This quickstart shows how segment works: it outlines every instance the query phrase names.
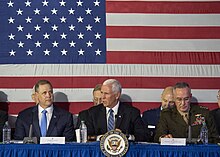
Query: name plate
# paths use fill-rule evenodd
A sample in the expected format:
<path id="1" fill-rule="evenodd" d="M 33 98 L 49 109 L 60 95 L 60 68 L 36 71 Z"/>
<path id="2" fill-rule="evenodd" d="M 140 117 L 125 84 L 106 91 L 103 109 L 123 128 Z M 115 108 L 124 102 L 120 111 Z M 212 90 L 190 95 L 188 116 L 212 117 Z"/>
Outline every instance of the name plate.
<path id="1" fill-rule="evenodd" d="M 181 146 L 185 146 L 186 144 L 186 138 L 161 138 L 161 145 L 172 145 Z"/>
<path id="2" fill-rule="evenodd" d="M 65 144 L 65 137 L 40 137 L 40 144 Z"/>

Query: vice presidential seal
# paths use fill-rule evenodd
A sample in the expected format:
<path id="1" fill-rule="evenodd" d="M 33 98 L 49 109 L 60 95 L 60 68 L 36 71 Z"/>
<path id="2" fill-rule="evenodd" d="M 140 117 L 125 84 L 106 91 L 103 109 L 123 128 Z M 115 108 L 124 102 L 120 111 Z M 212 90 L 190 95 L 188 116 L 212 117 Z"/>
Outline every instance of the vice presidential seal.
<path id="1" fill-rule="evenodd" d="M 101 150 L 105 155 L 105 156 L 110 157 L 120 157 L 126 154 L 127 151 L 129 146 L 128 140 L 125 135 L 121 132 L 116 130 L 113 130 L 108 132 L 101 138 L 100 142 L 100 146 Z"/>

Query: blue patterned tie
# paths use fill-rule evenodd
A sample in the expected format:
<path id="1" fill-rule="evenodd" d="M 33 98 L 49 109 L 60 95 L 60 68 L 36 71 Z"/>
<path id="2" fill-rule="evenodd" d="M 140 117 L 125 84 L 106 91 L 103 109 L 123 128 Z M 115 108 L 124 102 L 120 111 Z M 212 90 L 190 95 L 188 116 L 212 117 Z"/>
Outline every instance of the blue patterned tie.
<path id="1" fill-rule="evenodd" d="M 114 116 L 113 112 L 114 112 L 111 108 L 109 111 L 108 125 L 108 131 L 115 129 L 114 128 L 114 117 L 113 114 Z"/>
<path id="2" fill-rule="evenodd" d="M 42 137 L 45 137 L 46 136 L 47 128 L 47 116 L 46 115 L 47 111 L 45 110 L 42 111 L 41 124 L 41 133 Z"/>

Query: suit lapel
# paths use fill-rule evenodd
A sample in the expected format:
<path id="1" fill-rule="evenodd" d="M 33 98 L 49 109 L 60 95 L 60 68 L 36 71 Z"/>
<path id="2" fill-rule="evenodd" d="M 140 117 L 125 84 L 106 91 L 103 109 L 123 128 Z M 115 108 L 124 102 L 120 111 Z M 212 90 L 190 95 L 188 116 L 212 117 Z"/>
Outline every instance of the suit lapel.
<path id="1" fill-rule="evenodd" d="M 120 103 L 119 105 L 118 112 L 116 118 L 116 120 L 115 123 L 116 121 L 115 128 L 120 128 L 121 123 L 124 116 L 124 111 L 125 111 L 124 107 L 125 106 Z"/>
<path id="2" fill-rule="evenodd" d="M 41 133 L 39 124 L 38 111 L 38 106 L 37 106 L 33 108 L 32 112 L 33 116 L 32 114 L 33 118 L 33 122 L 32 123 L 33 127 L 33 131 L 36 135 L 34 136 L 41 137 Z"/>
<path id="3" fill-rule="evenodd" d="M 56 107 L 54 106 L 53 112 L 50 122 L 47 132 L 47 136 L 50 136 L 54 128 L 55 126 L 56 128 L 57 121 L 58 121 L 60 116 L 58 112 L 57 111 Z"/>
<path id="4" fill-rule="evenodd" d="M 101 104 L 101 108 L 100 111 L 101 109 L 100 116 L 98 116 L 98 120 L 99 122 L 100 120 L 100 126 L 99 128 L 104 129 L 100 131 L 103 132 L 107 132 L 107 121 L 106 112 L 106 108 L 102 105 Z M 99 118 L 100 117 L 105 117 L 103 118 Z M 99 123 L 96 123 L 98 124 L 99 124 Z"/>

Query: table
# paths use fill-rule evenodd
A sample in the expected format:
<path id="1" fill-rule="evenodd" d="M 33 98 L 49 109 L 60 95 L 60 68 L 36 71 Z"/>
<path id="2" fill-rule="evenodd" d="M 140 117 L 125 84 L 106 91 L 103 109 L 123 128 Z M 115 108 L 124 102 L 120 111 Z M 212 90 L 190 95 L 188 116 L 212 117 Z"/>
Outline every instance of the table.
<path id="1" fill-rule="evenodd" d="M 74 143 L 62 145 L 57 145 L 59 144 L 54 145 L 26 144 L 0 144 L 0 156 L 3 157 L 81 157 L 79 156 L 86 157 L 104 157 L 104 155 L 101 151 L 99 146 L 99 142 L 94 142 L 85 144 L 78 143 Z M 157 144 L 146 144 L 134 143 L 130 143 L 129 149 L 127 153 L 126 152 L 126 157 L 220 157 L 220 146 L 216 145 L 198 145 L 176 146 L 164 146 Z"/>

